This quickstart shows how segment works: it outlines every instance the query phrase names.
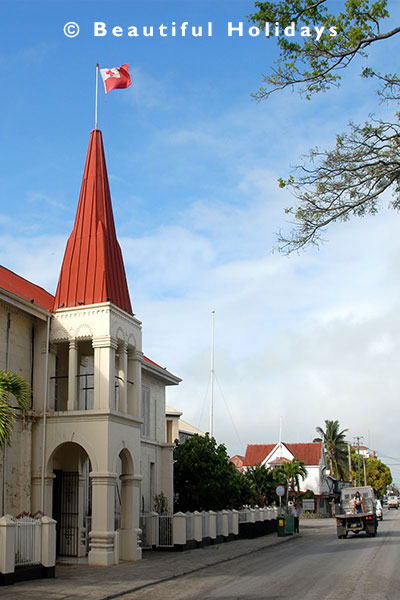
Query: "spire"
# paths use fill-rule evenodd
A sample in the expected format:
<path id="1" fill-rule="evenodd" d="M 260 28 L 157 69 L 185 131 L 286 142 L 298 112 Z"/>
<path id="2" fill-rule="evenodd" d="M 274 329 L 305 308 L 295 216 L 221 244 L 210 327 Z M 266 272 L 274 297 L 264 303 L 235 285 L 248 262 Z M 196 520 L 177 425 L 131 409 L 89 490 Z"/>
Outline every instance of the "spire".
<path id="1" fill-rule="evenodd" d="M 132 313 L 122 254 L 116 235 L 103 144 L 101 130 L 94 129 L 91 133 L 74 228 L 68 240 L 59 279 L 54 305 L 54 311 L 58 308 L 100 303 L 109 301 L 127 312 Z"/>

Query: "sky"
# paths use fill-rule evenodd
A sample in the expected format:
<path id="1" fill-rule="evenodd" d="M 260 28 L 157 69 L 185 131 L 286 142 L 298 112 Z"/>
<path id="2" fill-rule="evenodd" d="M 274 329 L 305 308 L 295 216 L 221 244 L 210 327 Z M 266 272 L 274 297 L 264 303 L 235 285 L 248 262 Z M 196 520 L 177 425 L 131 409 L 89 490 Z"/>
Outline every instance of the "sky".
<path id="1" fill-rule="evenodd" d="M 179 387 L 168 388 L 167 403 L 182 411 L 185 420 L 205 431 L 209 430 L 211 315 L 215 310 L 214 435 L 232 454 L 244 454 L 248 443 L 277 443 L 282 419 L 282 439 L 290 443 L 311 441 L 326 419 L 338 420 L 351 443 L 357 435 L 391 467 L 394 479 L 400 484 L 400 453 L 398 432 L 400 412 L 400 215 L 388 209 L 390 195 L 383 199 L 378 215 L 331 226 L 323 246 L 288 256 L 273 251 L 277 232 L 291 229 L 283 208 L 294 203 L 289 191 L 280 189 L 278 183 L 311 147 L 329 148 L 350 121 L 363 122 L 373 111 L 390 116 L 393 109 L 379 105 L 374 82 L 360 79 L 361 59 L 344 75 L 341 87 L 307 101 L 288 90 L 257 104 L 251 96 L 278 55 L 272 38 L 248 36 L 247 17 L 255 8 L 248 0 L 84 0 L 22 1 L 0 0 L 3 25 L 0 46 L 3 89 L 0 99 L 0 263 L 54 294 L 66 242 L 73 226 L 90 132 L 94 125 L 95 66 L 114 67 L 129 63 L 133 86 L 106 94 L 99 86 L 99 126 L 103 134 L 117 232 L 124 258 L 133 309 L 143 324 L 143 347 L 145 354 L 183 379 Z M 399 41 L 394 39 L 372 49 L 369 61 L 386 73 L 398 68 Z M 203 27 L 203 37 L 171 35 L 172 24 Z M 128 26 L 155 28 L 154 37 L 127 37 Z M 400 3 L 392 0 L 386 27 L 399 24 Z M 244 23 L 244 36 L 228 36 L 228 24 Z M 63 32 L 67 23 L 79 24 L 79 34 L 70 38 Z M 94 22 L 104 23 L 108 35 L 94 36 Z M 157 35 L 160 24 L 166 25 L 167 37 Z M 213 36 L 205 35 L 210 22 Z"/>

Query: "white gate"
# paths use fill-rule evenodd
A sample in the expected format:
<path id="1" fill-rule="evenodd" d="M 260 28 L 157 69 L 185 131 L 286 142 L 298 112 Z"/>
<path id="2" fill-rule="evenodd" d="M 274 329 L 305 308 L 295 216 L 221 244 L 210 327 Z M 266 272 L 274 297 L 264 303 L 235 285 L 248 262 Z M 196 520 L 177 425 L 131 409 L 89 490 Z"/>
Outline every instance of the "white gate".
<path id="1" fill-rule="evenodd" d="M 169 515 L 159 515 L 159 540 L 158 547 L 173 547 L 173 517 Z"/>
<path id="2" fill-rule="evenodd" d="M 26 515 L 22 517 L 14 519 L 16 525 L 15 554 L 15 566 L 23 566 L 41 564 L 41 520 Z"/>

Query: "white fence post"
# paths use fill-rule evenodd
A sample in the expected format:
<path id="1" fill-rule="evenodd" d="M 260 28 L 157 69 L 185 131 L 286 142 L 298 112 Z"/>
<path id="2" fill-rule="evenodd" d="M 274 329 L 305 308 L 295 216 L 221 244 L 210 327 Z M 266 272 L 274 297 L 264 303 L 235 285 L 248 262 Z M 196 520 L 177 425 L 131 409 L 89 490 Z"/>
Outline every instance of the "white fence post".
<path id="1" fill-rule="evenodd" d="M 183 512 L 178 512 L 173 515 L 173 537 L 174 545 L 182 545 L 182 546 L 186 545 L 186 516 Z"/>
<path id="2" fill-rule="evenodd" d="M 250 507 L 249 512 L 250 513 L 249 520 L 251 522 L 255 522 L 255 509 L 251 508 Z"/>
<path id="3" fill-rule="evenodd" d="M 48 516 L 43 516 L 41 519 L 42 530 L 41 543 L 41 564 L 45 567 L 54 567 L 56 560 L 56 521 Z"/>
<path id="4" fill-rule="evenodd" d="M 157 512 L 153 511 L 152 513 L 151 511 L 151 541 L 152 547 L 154 547 L 158 546 L 159 542 L 159 515 Z"/>
<path id="5" fill-rule="evenodd" d="M 202 515 L 199 511 L 194 511 L 194 517 L 193 515 L 194 521 L 194 540 L 197 542 L 201 542 L 203 537 L 202 528 Z"/>
<path id="6" fill-rule="evenodd" d="M 215 540 L 216 538 L 216 512 L 215 512 L 211 510 L 209 512 L 209 535 L 210 539 Z"/>
<path id="7" fill-rule="evenodd" d="M 4 515 L 0 520 L 0 573 L 6 574 L 15 572 L 15 522 L 10 515 Z"/>
<path id="8" fill-rule="evenodd" d="M 233 509 L 232 512 L 232 531 L 229 533 L 233 533 L 236 537 L 238 535 L 239 531 L 239 513 L 237 510 Z"/>
<path id="9" fill-rule="evenodd" d="M 224 537 L 228 537 L 229 535 L 229 515 L 227 510 L 222 510 L 222 534 Z"/>

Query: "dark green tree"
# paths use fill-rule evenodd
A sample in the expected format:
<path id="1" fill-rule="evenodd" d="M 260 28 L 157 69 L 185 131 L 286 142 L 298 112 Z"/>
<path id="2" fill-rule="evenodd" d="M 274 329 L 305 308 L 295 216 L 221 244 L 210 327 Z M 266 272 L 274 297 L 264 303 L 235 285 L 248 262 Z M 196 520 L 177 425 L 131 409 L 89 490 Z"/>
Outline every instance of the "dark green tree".
<path id="1" fill-rule="evenodd" d="M 183 443 L 177 442 L 174 451 L 174 488 L 175 492 L 174 511 L 219 510 L 236 507 L 240 500 L 241 486 L 240 481 L 241 475 L 229 459 L 225 445 L 216 443 L 215 439 L 206 434 L 205 436 L 194 435 Z"/>
<path id="2" fill-rule="evenodd" d="M 325 420 L 325 430 L 320 427 L 316 427 L 316 431 L 320 435 L 312 441 L 317 442 L 323 442 L 327 458 L 328 465 L 332 475 L 338 479 L 345 479 L 348 474 L 347 442 L 345 440 L 345 433 L 349 430 L 345 429 L 339 432 L 340 427 L 338 420 Z"/>
<path id="3" fill-rule="evenodd" d="M 282 0 L 277 2 L 255 2 L 256 11 L 248 19 L 262 28 L 267 23 L 279 22 L 281 29 L 294 23 L 297 31 L 306 26 L 313 35 L 301 37 L 273 36 L 279 49 L 278 60 L 263 77 L 263 84 L 254 95 L 258 100 L 266 99 L 273 92 L 287 88 L 295 88 L 308 99 L 318 93 L 339 85 L 344 69 L 359 59 L 365 60 L 359 74 L 366 78 L 374 78 L 378 85 L 378 100 L 391 104 L 393 108 L 392 118 L 382 118 L 370 115 L 364 124 L 350 123 L 347 132 L 337 134 L 335 147 L 327 150 L 313 149 L 306 160 L 296 168 L 289 178 L 280 180 L 280 187 L 288 186 L 297 200 L 294 205 L 286 208 L 286 212 L 294 218 L 294 226 L 289 235 L 279 234 L 279 248 L 287 254 L 311 244 L 319 245 L 328 226 L 335 221 L 346 221 L 351 217 L 377 213 L 380 207 L 383 193 L 390 190 L 393 196 L 388 206 L 400 210 L 400 114 L 398 110 L 400 95 L 400 79 L 396 73 L 381 73 L 365 61 L 368 51 L 399 34 L 400 27 L 387 28 L 385 20 L 389 17 L 386 0 L 340 0 Z"/>
<path id="4" fill-rule="evenodd" d="M 276 469 L 272 469 L 258 463 L 256 465 L 248 467 L 246 471 L 243 473 L 243 477 L 247 484 L 250 492 L 246 501 L 241 503 L 262 506 L 269 505 L 276 500 L 275 488 L 280 483 L 279 476 Z"/>

